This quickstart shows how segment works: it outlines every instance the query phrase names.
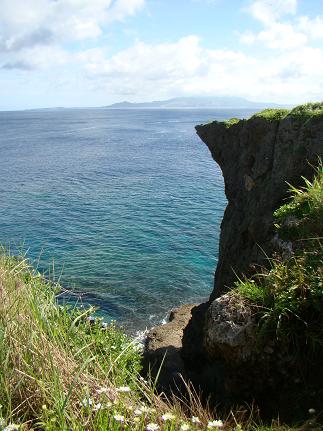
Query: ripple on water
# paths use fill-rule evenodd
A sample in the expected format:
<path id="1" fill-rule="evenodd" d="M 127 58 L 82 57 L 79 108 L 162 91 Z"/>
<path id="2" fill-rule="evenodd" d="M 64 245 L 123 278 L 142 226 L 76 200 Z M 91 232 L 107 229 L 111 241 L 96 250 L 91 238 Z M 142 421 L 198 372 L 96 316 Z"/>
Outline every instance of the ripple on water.
<path id="1" fill-rule="evenodd" d="M 63 285 L 83 294 L 82 301 L 97 304 L 106 319 L 117 319 L 132 331 L 139 330 L 163 320 L 171 308 L 181 303 L 198 301 L 208 296 L 212 288 L 214 268 L 216 264 L 220 222 L 226 202 L 223 190 L 222 176 L 207 149 L 195 135 L 194 125 L 215 118 L 245 116 L 245 112 L 195 110 L 125 110 L 90 109 L 86 110 L 0 112 L 1 135 L 0 140 L 0 242 L 10 244 L 12 249 L 22 244 L 39 268 L 46 271 L 54 259 L 55 277 L 59 277 Z M 65 297 L 73 303 L 76 297 Z"/>

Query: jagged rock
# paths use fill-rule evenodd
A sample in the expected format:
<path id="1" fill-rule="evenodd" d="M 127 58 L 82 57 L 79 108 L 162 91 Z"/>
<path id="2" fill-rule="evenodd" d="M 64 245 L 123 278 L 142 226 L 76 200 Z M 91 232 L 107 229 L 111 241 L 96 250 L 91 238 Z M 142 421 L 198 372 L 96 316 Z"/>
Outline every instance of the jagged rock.
<path id="1" fill-rule="evenodd" d="M 229 294 L 220 296 L 233 287 L 237 276 L 249 275 L 259 271 L 259 266 L 268 266 L 268 258 L 275 249 L 285 247 L 290 256 L 293 251 L 289 243 L 283 244 L 274 237 L 273 213 L 284 201 L 288 194 L 289 184 L 299 187 L 303 176 L 311 180 L 319 158 L 323 153 L 323 115 L 296 115 L 292 112 L 282 119 L 268 115 L 257 115 L 248 120 L 235 121 L 227 123 L 214 122 L 196 127 L 197 133 L 210 149 L 212 156 L 222 170 L 228 203 L 221 226 L 218 264 L 215 272 L 214 289 L 208 302 L 192 309 L 192 317 L 184 331 L 182 352 L 188 377 L 209 396 L 214 397 L 215 401 L 230 405 L 255 400 L 268 414 L 279 411 L 287 416 L 291 412 L 288 406 L 296 406 L 296 399 L 302 392 L 299 387 L 300 369 L 282 345 L 278 346 L 271 340 L 261 348 L 257 345 L 254 335 L 256 327 L 250 308 Z M 312 375 L 307 375 L 307 382 L 316 381 Z"/>
<path id="2" fill-rule="evenodd" d="M 165 392 L 172 390 L 175 392 L 181 388 L 183 383 L 181 376 L 185 374 L 184 364 L 180 353 L 182 344 L 183 329 L 186 327 L 191 316 L 191 309 L 195 306 L 186 304 L 171 311 L 169 318 L 169 322 L 163 325 L 157 326 L 152 328 L 147 335 L 145 342 L 143 365 L 144 367 L 144 374 L 150 373 L 154 379 L 159 373 L 158 382 L 158 388 Z"/>
<path id="3" fill-rule="evenodd" d="M 215 275 L 214 289 L 211 295 L 211 301 L 230 288 L 238 275 L 251 273 L 257 265 L 267 265 L 267 257 L 273 252 L 273 211 L 281 205 L 288 192 L 287 182 L 296 186 L 302 183 L 301 175 L 307 178 L 313 177 L 313 168 L 317 163 L 317 156 L 323 154 L 323 124 L 322 117 L 307 117 L 303 122 L 289 115 L 282 120 L 270 119 L 260 116 L 238 122 L 229 126 L 222 122 L 214 122 L 196 127 L 197 133 L 210 149 L 213 158 L 219 165 L 224 176 L 225 190 L 228 203 L 221 226 L 219 253 L 219 259 Z"/>
<path id="4" fill-rule="evenodd" d="M 268 264 L 268 258 L 275 249 L 284 247 L 290 255 L 293 251 L 291 245 L 279 242 L 274 236 L 273 213 L 284 201 L 288 194 L 288 183 L 299 186 L 303 176 L 311 180 L 313 176 L 313 166 L 317 165 L 318 157 L 323 155 L 323 115 L 311 115 L 311 109 L 321 109 L 323 104 L 295 111 L 283 117 L 269 112 L 255 116 L 248 120 L 225 122 L 214 122 L 196 127 L 197 133 L 210 149 L 212 156 L 222 170 L 228 203 L 221 226 L 218 264 L 216 270 L 213 291 L 208 302 L 185 310 L 191 313 L 191 318 L 184 330 L 181 349 L 179 344 L 181 337 L 176 339 L 175 357 L 170 366 L 166 364 L 164 379 L 168 383 L 167 378 L 176 374 L 176 368 L 185 372 L 187 377 L 213 401 L 230 407 L 240 403 L 257 401 L 263 412 L 275 415 L 279 412 L 285 417 L 292 413 L 294 420 L 297 416 L 296 408 L 305 409 L 315 406 L 315 400 L 319 398 L 310 388 L 317 385 L 317 377 L 310 366 L 302 368 L 282 345 L 272 338 L 258 343 L 256 337 L 257 325 L 252 308 L 237 295 L 225 292 L 233 287 L 237 276 L 249 275 Z M 164 329 L 154 329 L 147 342 L 153 358 L 158 358 L 159 347 L 153 345 L 159 338 L 161 353 L 170 345 L 174 345 L 170 334 L 163 335 Z M 317 364 L 322 361 L 319 357 L 312 360 Z M 304 381 L 309 383 L 307 388 L 301 387 Z M 178 330 L 169 325 L 167 331 Z M 323 382 L 323 371 L 315 370 L 322 374 L 319 378 Z M 180 351 L 183 359 L 178 360 Z M 298 405 L 296 400 L 303 400 Z"/>
<path id="5" fill-rule="evenodd" d="M 231 293 L 221 296 L 212 302 L 207 311 L 203 336 L 203 341 L 204 349 L 209 359 L 214 359 L 221 357 L 223 361 L 235 363 L 245 361 L 254 355 L 256 340 L 257 320 L 256 322 L 254 310 L 239 296 Z"/>

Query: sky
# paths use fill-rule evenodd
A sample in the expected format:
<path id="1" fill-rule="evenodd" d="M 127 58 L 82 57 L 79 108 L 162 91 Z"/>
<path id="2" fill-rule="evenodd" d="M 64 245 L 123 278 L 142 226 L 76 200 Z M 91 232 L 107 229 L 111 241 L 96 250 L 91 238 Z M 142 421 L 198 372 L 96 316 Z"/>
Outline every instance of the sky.
<path id="1" fill-rule="evenodd" d="M 254 101 L 294 104 L 323 99 L 323 0 L 0 0 L 0 110 L 8 110 L 51 107 L 73 107 L 102 106 L 125 100 L 135 102 L 158 100 L 186 96 L 239 96 Z"/>

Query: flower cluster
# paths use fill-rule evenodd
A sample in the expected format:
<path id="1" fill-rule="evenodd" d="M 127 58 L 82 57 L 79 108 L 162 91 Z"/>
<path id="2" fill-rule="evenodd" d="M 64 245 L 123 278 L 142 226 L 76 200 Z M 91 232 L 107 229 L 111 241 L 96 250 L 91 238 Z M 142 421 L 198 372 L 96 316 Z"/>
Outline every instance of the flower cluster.
<path id="1" fill-rule="evenodd" d="M 126 386 L 121 386 L 114 389 L 103 387 L 97 388 L 95 397 L 85 397 L 80 404 L 83 407 L 94 413 L 100 413 L 104 410 L 110 409 L 109 416 L 116 424 L 118 430 L 128 429 L 132 427 L 137 430 L 150 431 L 159 431 L 171 429 L 175 431 L 206 431 L 213 430 L 215 431 L 224 429 L 224 424 L 222 420 L 218 419 L 206 422 L 201 420 L 198 416 L 193 416 L 189 419 L 184 420 L 172 412 L 166 412 L 162 414 L 157 414 L 156 409 L 150 407 L 144 404 L 137 405 L 133 405 L 132 401 L 129 395 L 132 391 L 130 387 Z"/>

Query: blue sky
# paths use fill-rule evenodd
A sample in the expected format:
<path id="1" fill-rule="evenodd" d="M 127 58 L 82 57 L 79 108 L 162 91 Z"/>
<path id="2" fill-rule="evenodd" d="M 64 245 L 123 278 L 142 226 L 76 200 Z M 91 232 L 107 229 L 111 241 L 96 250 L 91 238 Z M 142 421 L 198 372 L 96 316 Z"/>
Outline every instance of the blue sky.
<path id="1" fill-rule="evenodd" d="M 253 100 L 293 104 L 323 99 L 323 0 L 27 0 L 0 0 L 0 110 L 58 106 L 100 106 L 124 100 L 135 101 L 159 100 L 177 96 L 216 95 L 240 96 Z"/>

